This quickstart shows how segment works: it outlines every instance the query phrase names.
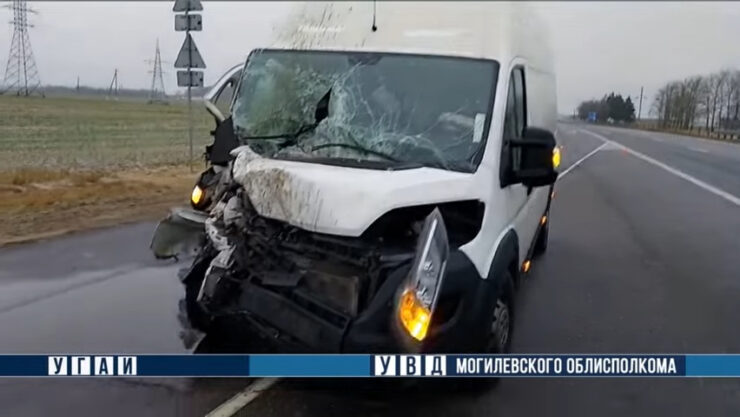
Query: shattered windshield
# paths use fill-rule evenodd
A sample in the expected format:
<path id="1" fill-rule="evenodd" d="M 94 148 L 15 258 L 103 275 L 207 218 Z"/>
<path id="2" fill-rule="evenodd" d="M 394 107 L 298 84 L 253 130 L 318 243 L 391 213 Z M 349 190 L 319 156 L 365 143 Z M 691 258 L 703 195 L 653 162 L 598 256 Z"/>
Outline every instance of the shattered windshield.
<path id="1" fill-rule="evenodd" d="M 472 172 L 479 161 L 489 124 L 498 66 L 496 61 L 452 57 L 400 54 L 278 50 L 259 50 L 250 55 L 232 112 L 235 134 L 257 152 L 267 157 L 293 159 L 348 161 L 435 167 L 452 170 Z"/>

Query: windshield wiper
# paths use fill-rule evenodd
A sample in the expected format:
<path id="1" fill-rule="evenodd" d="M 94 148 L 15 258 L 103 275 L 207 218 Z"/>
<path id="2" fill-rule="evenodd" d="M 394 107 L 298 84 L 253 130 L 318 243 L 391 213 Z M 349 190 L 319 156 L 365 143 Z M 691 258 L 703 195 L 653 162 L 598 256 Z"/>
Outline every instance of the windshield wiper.
<path id="1" fill-rule="evenodd" d="M 290 141 L 294 141 L 301 135 L 314 129 L 318 126 L 318 123 L 311 123 L 313 124 L 302 125 L 297 131 L 288 133 L 284 133 L 273 135 L 247 136 L 240 137 L 241 139 L 252 140 L 258 140 L 281 139 L 289 139 Z"/>
<path id="2" fill-rule="evenodd" d="M 438 157 L 436 161 L 432 162 L 406 161 L 398 159 L 385 153 L 366 148 L 356 144 L 338 143 L 328 143 L 326 144 L 318 145 L 311 148 L 312 152 L 320 149 L 334 147 L 338 147 L 350 149 L 360 152 L 377 156 L 383 158 L 396 164 L 402 164 L 395 167 L 405 169 L 422 167 L 441 168 L 439 169 L 459 171 L 459 170 L 466 171 L 465 167 L 462 169 L 459 167 L 451 167 L 449 163 Z"/>
<path id="3" fill-rule="evenodd" d="M 401 162 L 400 160 L 387 154 L 377 151 L 365 148 L 361 146 L 352 144 L 342 143 L 328 143 L 326 144 L 318 145 L 311 148 L 311 152 L 321 149 L 332 147 L 340 147 L 354 150 L 360 152 L 380 157 L 393 162 Z"/>
<path id="4" fill-rule="evenodd" d="M 252 140 L 289 139 L 280 145 L 281 147 L 285 147 L 293 145 L 297 142 L 298 137 L 303 134 L 314 130 L 319 125 L 321 121 L 328 117 L 329 102 L 331 97 L 332 87 L 328 90 L 317 103 L 314 116 L 314 123 L 304 125 L 298 128 L 295 132 L 291 132 L 273 135 L 247 136 L 241 139 Z"/>

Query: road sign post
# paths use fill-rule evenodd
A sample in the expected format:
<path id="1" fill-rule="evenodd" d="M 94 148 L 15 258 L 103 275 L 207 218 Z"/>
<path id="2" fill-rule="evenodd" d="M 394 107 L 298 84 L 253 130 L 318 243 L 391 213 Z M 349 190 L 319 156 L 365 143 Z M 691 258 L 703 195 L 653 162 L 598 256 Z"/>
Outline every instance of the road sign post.
<path id="1" fill-rule="evenodd" d="M 190 170 L 193 171 L 193 126 L 192 103 L 192 87 L 199 87 L 203 86 L 203 71 L 192 71 L 193 68 L 201 69 L 205 69 L 206 66 L 190 33 L 192 31 L 202 31 L 202 16 L 199 14 L 191 14 L 191 12 L 204 10 L 200 0 L 176 0 L 172 10 L 175 12 L 184 12 L 184 14 L 179 14 L 175 15 L 175 31 L 182 31 L 186 32 L 186 37 L 175 62 L 174 67 L 187 69 L 184 71 L 177 71 L 177 78 L 178 86 L 183 87 L 187 87 L 188 115 L 189 155 Z"/>

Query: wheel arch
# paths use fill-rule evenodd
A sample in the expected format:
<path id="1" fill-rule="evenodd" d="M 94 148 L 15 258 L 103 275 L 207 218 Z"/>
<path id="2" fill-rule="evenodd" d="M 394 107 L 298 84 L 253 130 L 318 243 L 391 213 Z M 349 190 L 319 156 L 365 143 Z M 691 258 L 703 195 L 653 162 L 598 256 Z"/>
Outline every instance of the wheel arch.
<path id="1" fill-rule="evenodd" d="M 519 256 L 518 237 L 514 229 L 509 229 L 500 241 L 495 253 L 489 270 L 487 279 L 494 282 L 502 276 L 501 272 L 506 270 L 510 271 L 514 280 L 514 284 L 518 286 L 519 276 L 519 271 L 518 264 Z"/>

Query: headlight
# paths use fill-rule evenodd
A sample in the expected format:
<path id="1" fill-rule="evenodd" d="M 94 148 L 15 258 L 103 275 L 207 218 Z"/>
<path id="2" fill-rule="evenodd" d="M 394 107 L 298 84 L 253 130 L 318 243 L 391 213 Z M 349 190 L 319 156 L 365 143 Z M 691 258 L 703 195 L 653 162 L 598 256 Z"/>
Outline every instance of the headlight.
<path id="1" fill-rule="evenodd" d="M 196 184 L 191 194 L 191 202 L 193 206 L 193 207 L 198 208 L 200 205 L 204 200 L 205 195 L 204 191 L 200 186 Z"/>
<path id="2" fill-rule="evenodd" d="M 437 300 L 444 274 L 449 253 L 449 244 L 443 218 L 437 208 L 426 218 L 424 226 L 418 240 L 414 262 L 398 303 L 398 316 L 401 324 L 408 334 L 415 339 L 420 341 L 425 338 Z"/>
<path id="3" fill-rule="evenodd" d="M 558 168 L 561 162 L 561 152 L 559 147 L 555 146 L 553 149 L 553 157 L 552 155 L 553 168 Z"/>

